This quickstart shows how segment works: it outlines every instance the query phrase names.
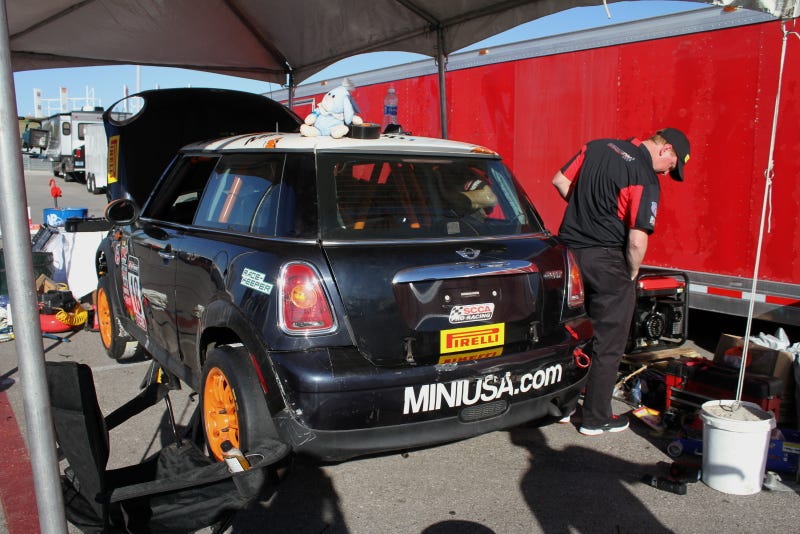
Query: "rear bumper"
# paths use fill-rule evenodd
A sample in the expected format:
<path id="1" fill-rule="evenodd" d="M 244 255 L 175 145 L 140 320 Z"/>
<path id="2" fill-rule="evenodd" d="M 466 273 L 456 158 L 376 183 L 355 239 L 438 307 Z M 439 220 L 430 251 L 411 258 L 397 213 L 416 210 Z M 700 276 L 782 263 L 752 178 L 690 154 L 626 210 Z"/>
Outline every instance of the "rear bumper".
<path id="1" fill-rule="evenodd" d="M 327 460 L 341 460 L 356 456 L 386 451 L 407 449 L 458 440 L 517 425 L 548 416 L 559 417 L 573 409 L 587 378 L 588 369 L 577 366 L 572 352 L 587 339 L 568 339 L 556 345 L 455 364 L 377 368 L 353 350 L 329 349 L 299 353 L 271 353 L 271 367 L 277 373 L 286 406 L 276 418 L 276 425 L 282 437 L 296 449 Z"/>
<path id="2" fill-rule="evenodd" d="M 349 430 L 314 430 L 303 425 L 298 419 L 283 415 L 277 419 L 277 426 L 281 437 L 291 442 L 294 450 L 328 461 L 343 461 L 354 457 L 385 452 L 407 450 L 462 440 L 498 430 L 502 430 L 547 417 L 559 418 L 570 413 L 576 405 L 587 376 L 562 391 L 510 404 L 498 415 L 480 421 L 464 422 L 457 416 L 444 417 L 435 420 L 411 422 L 397 425 Z"/>

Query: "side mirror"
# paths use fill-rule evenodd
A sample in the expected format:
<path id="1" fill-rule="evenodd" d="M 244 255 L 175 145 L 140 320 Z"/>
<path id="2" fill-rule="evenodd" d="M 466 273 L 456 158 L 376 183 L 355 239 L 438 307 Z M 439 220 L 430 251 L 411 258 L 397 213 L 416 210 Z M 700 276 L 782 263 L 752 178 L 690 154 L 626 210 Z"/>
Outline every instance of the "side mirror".
<path id="1" fill-rule="evenodd" d="M 116 225 L 128 225 L 135 221 L 139 216 L 139 209 L 135 202 L 131 199 L 125 198 L 120 198 L 114 200 L 107 204 L 104 214 L 105 218 Z"/>

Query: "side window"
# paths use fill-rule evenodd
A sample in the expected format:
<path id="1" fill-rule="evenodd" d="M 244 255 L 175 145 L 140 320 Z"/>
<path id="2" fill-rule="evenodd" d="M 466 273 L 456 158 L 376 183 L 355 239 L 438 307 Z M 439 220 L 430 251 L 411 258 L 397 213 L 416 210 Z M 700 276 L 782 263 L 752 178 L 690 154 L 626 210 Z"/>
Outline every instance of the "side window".
<path id="1" fill-rule="evenodd" d="M 78 139 L 83 140 L 85 139 L 86 127 L 87 123 L 79 123 L 78 126 Z"/>
<path id="2" fill-rule="evenodd" d="M 145 208 L 143 217 L 182 224 L 191 224 L 198 207 L 201 195 L 219 158 L 204 156 L 183 156 L 174 164 L 167 177 L 161 181 L 161 185 Z"/>
<path id="3" fill-rule="evenodd" d="M 199 226 L 245 232 L 250 231 L 259 208 L 276 196 L 282 170 L 284 156 L 246 155 L 238 154 L 221 158 L 205 188 L 195 222 Z"/>
<path id="4" fill-rule="evenodd" d="M 252 233 L 264 236 L 293 237 L 316 237 L 318 228 L 317 217 L 317 202 L 313 154 L 237 154 L 221 158 L 213 172 L 203 193 L 195 220 L 196 225 L 205 227 Z"/>
<path id="5" fill-rule="evenodd" d="M 63 122 L 62 125 L 62 135 L 66 136 L 70 136 L 71 134 L 71 123 L 69 122 Z"/>

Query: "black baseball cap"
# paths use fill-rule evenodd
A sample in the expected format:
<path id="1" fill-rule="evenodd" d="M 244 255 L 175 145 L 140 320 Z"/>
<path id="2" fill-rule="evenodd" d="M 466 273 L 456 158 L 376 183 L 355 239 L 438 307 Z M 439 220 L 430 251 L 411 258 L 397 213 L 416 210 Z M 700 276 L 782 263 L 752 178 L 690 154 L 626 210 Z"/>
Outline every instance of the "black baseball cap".
<path id="1" fill-rule="evenodd" d="M 688 139 L 684 133 L 677 129 L 671 128 L 666 128 L 656 132 L 662 137 L 670 144 L 671 144 L 677 155 L 677 164 L 675 169 L 670 172 L 671 177 L 678 181 L 684 181 L 683 169 L 685 164 L 690 160 L 690 145 Z"/>

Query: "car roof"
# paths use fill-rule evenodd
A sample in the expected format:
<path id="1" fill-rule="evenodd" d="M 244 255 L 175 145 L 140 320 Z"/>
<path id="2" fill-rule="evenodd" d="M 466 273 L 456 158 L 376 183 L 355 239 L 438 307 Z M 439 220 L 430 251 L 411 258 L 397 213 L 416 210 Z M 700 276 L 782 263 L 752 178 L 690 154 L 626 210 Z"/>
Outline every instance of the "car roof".
<path id="1" fill-rule="evenodd" d="M 479 145 L 443 139 L 397 134 L 382 135 L 376 139 L 360 139 L 345 137 L 337 139 L 327 136 L 306 137 L 298 133 L 265 132 L 233 136 L 189 144 L 182 149 L 186 151 L 206 151 L 223 152 L 261 149 L 267 151 L 279 149 L 288 150 L 327 151 L 336 152 L 340 151 L 355 152 L 391 152 L 415 154 L 423 153 L 427 154 L 460 155 L 480 154 L 498 157 L 495 152 Z"/>

